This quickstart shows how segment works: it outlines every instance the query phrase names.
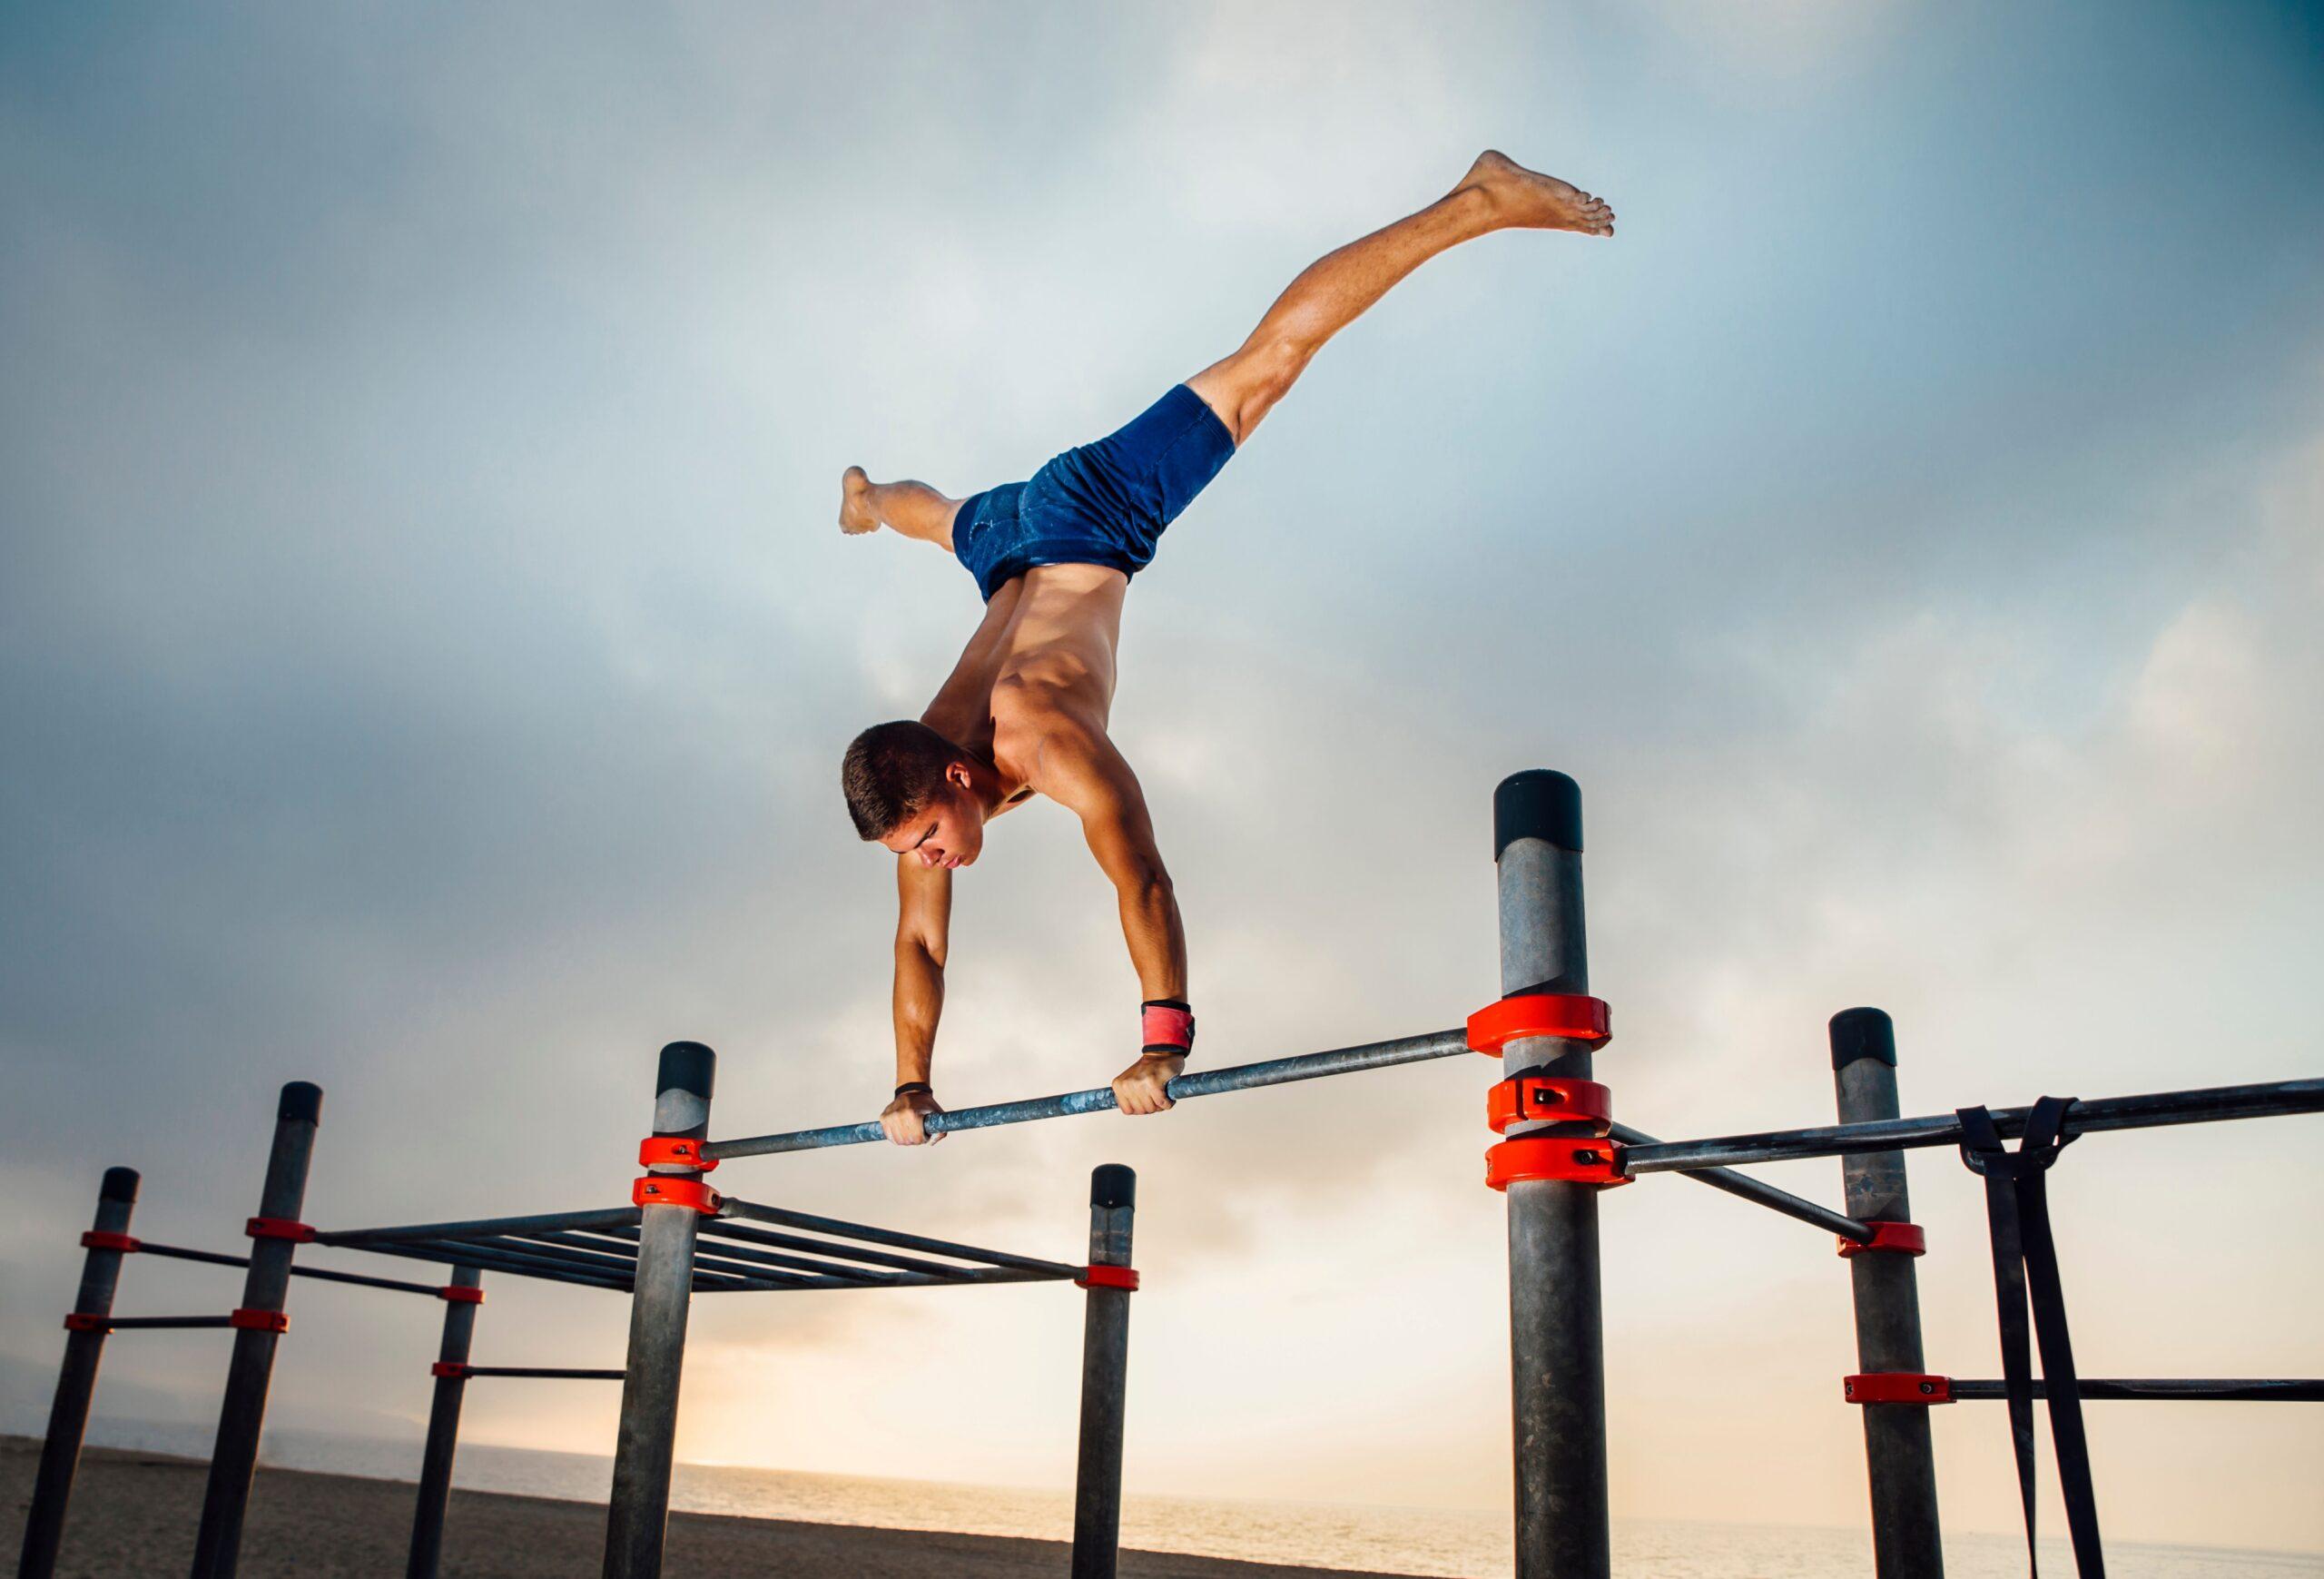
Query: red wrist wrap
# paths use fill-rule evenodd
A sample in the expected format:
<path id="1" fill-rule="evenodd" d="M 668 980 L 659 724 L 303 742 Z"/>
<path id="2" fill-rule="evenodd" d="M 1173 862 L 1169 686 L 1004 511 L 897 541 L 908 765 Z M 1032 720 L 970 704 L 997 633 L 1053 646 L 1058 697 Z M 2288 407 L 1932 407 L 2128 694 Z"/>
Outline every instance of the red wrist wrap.
<path id="1" fill-rule="evenodd" d="M 1142 1009 L 1142 1040 L 1144 1052 L 1189 1052 L 1194 1038 L 1195 1023 L 1191 1012 L 1184 1008 L 1148 1002 Z"/>

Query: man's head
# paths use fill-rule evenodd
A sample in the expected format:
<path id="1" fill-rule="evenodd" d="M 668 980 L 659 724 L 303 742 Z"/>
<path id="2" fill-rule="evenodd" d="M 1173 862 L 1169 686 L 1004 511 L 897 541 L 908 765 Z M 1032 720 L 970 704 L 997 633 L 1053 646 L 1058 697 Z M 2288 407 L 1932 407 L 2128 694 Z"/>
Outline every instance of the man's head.
<path id="1" fill-rule="evenodd" d="M 913 721 L 897 721 L 867 728 L 852 742 L 842 762 L 842 788 L 858 835 L 901 854 L 915 854 L 925 866 L 958 867 L 972 864 L 981 849 L 985 805 L 977 784 L 981 764 L 930 727 Z"/>

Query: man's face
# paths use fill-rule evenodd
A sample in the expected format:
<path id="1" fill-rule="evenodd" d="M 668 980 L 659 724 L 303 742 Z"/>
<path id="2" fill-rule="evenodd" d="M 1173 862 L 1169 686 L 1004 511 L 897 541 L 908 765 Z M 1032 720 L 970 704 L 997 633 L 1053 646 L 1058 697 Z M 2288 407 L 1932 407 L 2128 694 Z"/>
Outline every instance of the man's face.
<path id="1" fill-rule="evenodd" d="M 942 788 L 922 809 L 904 821 L 880 842 L 899 854 L 911 854 L 926 867 L 951 869 L 972 864 L 982 850 L 983 807 L 968 787 L 965 771 L 956 766 L 948 775 Z"/>

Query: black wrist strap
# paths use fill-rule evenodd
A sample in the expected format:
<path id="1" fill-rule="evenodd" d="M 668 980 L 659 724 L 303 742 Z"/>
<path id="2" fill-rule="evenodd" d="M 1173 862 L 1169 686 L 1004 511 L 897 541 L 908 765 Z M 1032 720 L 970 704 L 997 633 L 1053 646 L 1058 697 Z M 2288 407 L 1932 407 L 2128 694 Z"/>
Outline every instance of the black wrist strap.
<path id="1" fill-rule="evenodd" d="M 909 1094 L 932 1094 L 932 1087 L 929 1082 L 916 1081 L 901 1083 L 894 1088 L 893 1096 L 900 1097 Z"/>
<path id="2" fill-rule="evenodd" d="M 1141 1008 L 1160 1007 L 1173 1009 L 1185 1012 L 1191 1013 L 1191 1006 L 1187 1001 L 1180 999 L 1157 999 L 1142 1001 Z"/>

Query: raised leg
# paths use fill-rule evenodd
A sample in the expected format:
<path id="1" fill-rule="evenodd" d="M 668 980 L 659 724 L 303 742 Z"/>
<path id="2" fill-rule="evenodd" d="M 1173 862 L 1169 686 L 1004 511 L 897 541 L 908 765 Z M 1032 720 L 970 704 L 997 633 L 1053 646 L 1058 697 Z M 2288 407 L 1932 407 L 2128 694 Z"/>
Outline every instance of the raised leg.
<path id="1" fill-rule="evenodd" d="M 1187 381 L 1226 423 L 1238 446 L 1292 385 L 1322 346 L 1425 261 L 1463 242 L 1505 228 L 1556 229 L 1607 237 L 1613 233 L 1613 213 L 1603 202 L 1561 180 L 1523 168 L 1494 150 L 1484 153 L 1451 192 L 1422 210 L 1324 256 L 1300 274 L 1272 306 L 1240 349 Z"/>
<path id="2" fill-rule="evenodd" d="M 935 544 L 950 552 L 952 548 L 950 531 L 952 520 L 961 501 L 949 498 L 923 483 L 908 479 L 887 483 L 873 483 L 861 467 L 849 467 L 843 474 L 840 527 L 848 535 L 866 534 L 885 525 L 905 536 Z"/>

